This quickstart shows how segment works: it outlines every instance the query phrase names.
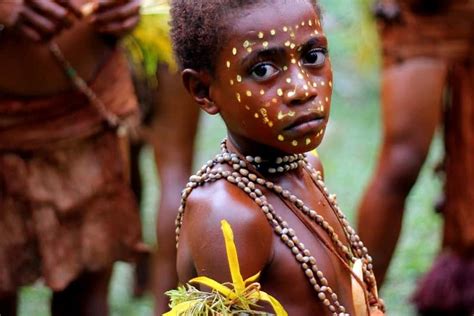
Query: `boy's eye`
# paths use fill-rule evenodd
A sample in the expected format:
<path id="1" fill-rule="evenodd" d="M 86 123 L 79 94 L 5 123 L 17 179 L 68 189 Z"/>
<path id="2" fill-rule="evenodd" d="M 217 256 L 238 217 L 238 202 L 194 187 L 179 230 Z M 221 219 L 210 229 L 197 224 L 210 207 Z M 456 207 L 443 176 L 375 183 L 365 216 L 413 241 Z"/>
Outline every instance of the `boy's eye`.
<path id="1" fill-rule="evenodd" d="M 251 71 L 251 75 L 256 79 L 260 81 L 263 81 L 269 79 L 279 71 L 274 65 L 267 63 L 260 63 L 253 67 Z"/>
<path id="2" fill-rule="evenodd" d="M 324 63 L 326 59 L 326 52 L 324 49 L 318 48 L 319 49 L 314 49 L 307 52 L 303 57 L 303 63 L 308 66 L 317 67 L 322 66 Z"/>

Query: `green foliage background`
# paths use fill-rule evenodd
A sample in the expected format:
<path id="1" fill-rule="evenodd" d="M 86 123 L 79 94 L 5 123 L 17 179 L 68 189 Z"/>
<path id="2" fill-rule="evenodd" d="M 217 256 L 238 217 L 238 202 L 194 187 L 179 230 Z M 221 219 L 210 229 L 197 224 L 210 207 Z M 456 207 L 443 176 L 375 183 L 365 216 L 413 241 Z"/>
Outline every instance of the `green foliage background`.
<path id="1" fill-rule="evenodd" d="M 330 191 L 337 193 L 341 206 L 353 221 L 357 204 L 373 170 L 380 141 L 379 98 L 379 59 L 374 26 L 370 18 L 369 9 L 371 0 L 320 0 L 324 9 L 324 23 L 330 42 L 330 52 L 335 74 L 335 87 L 330 124 L 324 141 L 319 151 L 324 164 L 327 183 Z M 432 170 L 442 153 L 441 141 L 437 139 L 434 143 L 430 156 L 413 191 L 409 196 L 402 234 L 382 295 L 386 302 L 390 315 L 400 316 L 415 315 L 408 300 L 418 278 L 429 266 L 439 246 L 440 234 L 440 219 L 433 213 L 432 206 L 440 188 L 440 184 L 434 176 Z M 113 316 L 146 316 L 152 314 L 152 300 L 150 296 L 137 300 L 131 297 L 131 283 L 132 269 L 128 264 L 117 263 L 110 295 Z M 147 149 L 141 154 L 142 169 L 145 181 L 145 196 L 143 200 L 143 222 L 146 241 L 154 245 L 155 206 L 158 195 L 158 184 L 152 158 L 151 150 Z M 225 135 L 225 129 L 218 117 L 203 117 L 199 134 L 196 157 L 196 166 L 200 165 L 218 150 L 218 144 Z M 20 309 L 20 316 L 48 316 L 48 300 L 51 293 L 41 285 L 22 289 Z"/>

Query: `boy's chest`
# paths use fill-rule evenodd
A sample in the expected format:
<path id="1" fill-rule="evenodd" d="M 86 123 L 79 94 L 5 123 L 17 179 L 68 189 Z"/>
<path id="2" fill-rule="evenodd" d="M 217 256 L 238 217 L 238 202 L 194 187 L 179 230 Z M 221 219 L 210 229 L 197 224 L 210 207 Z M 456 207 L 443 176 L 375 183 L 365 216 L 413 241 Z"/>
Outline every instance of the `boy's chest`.
<path id="1" fill-rule="evenodd" d="M 310 312 L 315 315 L 330 315 L 328 307 L 324 305 L 324 297 L 314 287 L 328 286 L 338 296 L 338 300 L 350 314 L 353 309 L 350 271 L 347 267 L 347 262 L 328 232 L 327 226 L 331 227 L 337 237 L 344 245 L 349 246 L 343 230 L 342 225 L 324 194 L 312 183 L 306 183 L 303 187 L 295 186 L 291 192 L 305 203 L 307 207 L 324 218 L 326 228 L 296 208 L 290 209 L 285 202 L 274 194 L 267 194 L 267 199 L 273 206 L 277 214 L 288 223 L 288 227 L 292 229 L 291 243 L 275 234 L 273 246 L 273 260 L 265 271 L 262 281 L 262 287 L 287 301 L 282 303 L 291 309 L 290 315 L 306 315 Z M 301 261 L 294 248 L 299 243 L 303 243 L 306 254 L 313 258 L 312 263 Z M 327 280 L 327 285 L 322 284 L 323 279 Z M 330 295 L 325 291 L 326 298 Z M 315 279 L 318 284 L 313 284 Z"/>

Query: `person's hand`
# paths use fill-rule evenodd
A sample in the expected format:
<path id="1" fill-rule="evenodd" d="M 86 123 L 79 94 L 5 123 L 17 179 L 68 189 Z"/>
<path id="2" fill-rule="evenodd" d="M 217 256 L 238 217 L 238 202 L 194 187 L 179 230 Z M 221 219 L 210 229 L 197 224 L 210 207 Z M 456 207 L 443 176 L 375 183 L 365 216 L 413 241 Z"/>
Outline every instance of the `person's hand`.
<path id="1" fill-rule="evenodd" d="M 73 15 L 80 16 L 80 14 L 69 2 L 69 0 L 60 0 L 56 1 L 52 0 L 24 0 L 17 3 L 21 3 L 20 7 L 17 7 L 18 12 L 18 16 L 13 24 L 24 36 L 34 41 L 46 41 L 57 35 L 66 28 L 72 27 L 73 19 Z"/>
<path id="2" fill-rule="evenodd" d="M 138 23 L 140 18 L 140 10 L 141 0 L 100 0 L 97 10 L 95 12 L 92 16 L 92 21 L 96 27 L 99 33 L 108 34 L 119 37 L 124 35 L 133 30 Z"/>

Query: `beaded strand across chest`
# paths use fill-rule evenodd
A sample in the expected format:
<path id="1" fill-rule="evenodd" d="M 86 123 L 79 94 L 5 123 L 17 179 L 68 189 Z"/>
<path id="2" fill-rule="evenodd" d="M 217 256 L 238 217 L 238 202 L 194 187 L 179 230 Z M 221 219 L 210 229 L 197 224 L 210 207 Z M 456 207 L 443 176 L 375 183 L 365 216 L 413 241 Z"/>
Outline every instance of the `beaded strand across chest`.
<path id="1" fill-rule="evenodd" d="M 374 295 L 376 285 L 372 270 L 372 259 L 360 239 L 352 228 L 337 204 L 335 196 L 329 194 L 320 173 L 312 168 L 307 161 L 304 155 L 294 155 L 277 158 L 273 165 L 264 161 L 259 157 L 241 157 L 237 154 L 229 152 L 226 146 L 226 139 L 221 144 L 222 152 L 213 159 L 207 162 L 195 175 L 191 176 L 189 182 L 183 191 L 181 203 L 176 221 L 176 241 L 178 246 L 180 232 L 183 220 L 187 199 L 194 188 L 222 179 L 235 185 L 245 192 L 261 209 L 275 232 L 289 249 L 303 270 L 310 284 L 323 304 L 336 316 L 343 316 L 348 315 L 345 308 L 339 301 L 337 294 L 332 290 L 322 272 L 318 267 L 316 259 L 298 238 L 295 232 L 282 217 L 277 214 L 259 187 L 268 189 L 290 203 L 294 204 L 306 217 L 321 227 L 330 238 L 334 246 L 342 252 L 349 265 L 354 264 L 358 259 L 362 261 L 364 279 L 369 295 Z M 315 210 L 310 208 L 300 199 L 280 186 L 258 175 L 258 168 L 267 167 L 266 171 L 270 173 L 284 172 L 301 167 L 307 171 L 320 191 L 322 192 L 341 223 L 345 234 L 350 243 L 350 247 L 344 245 L 329 223 Z M 234 171 L 227 170 L 217 165 L 229 165 Z"/>

